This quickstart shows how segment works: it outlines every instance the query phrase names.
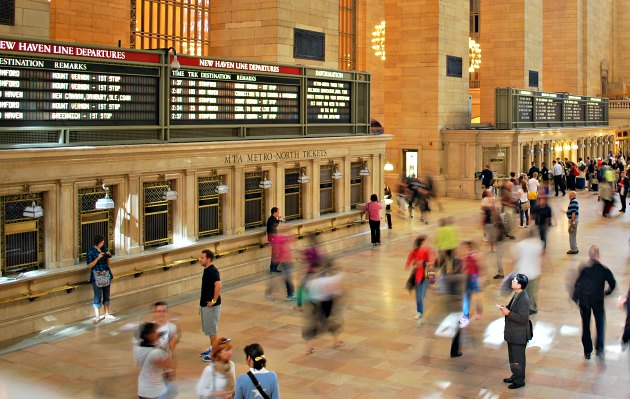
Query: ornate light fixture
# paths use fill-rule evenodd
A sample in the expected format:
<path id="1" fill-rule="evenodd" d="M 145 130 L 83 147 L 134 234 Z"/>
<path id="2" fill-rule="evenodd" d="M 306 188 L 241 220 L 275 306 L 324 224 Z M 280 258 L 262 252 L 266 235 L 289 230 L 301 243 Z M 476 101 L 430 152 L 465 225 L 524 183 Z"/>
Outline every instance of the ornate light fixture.
<path id="1" fill-rule="evenodd" d="M 384 170 L 387 171 L 393 171 L 394 169 L 394 167 L 392 163 L 388 161 L 387 161 L 385 165 L 384 166 Z"/>
<path id="2" fill-rule="evenodd" d="M 31 205 L 26 206 L 23 211 L 23 217 L 35 219 L 43 217 L 43 208 L 35 203 L 34 197 L 32 193 L 30 185 L 25 185 L 25 189 L 30 196 L 32 201 Z"/>
<path id="3" fill-rule="evenodd" d="M 378 57 L 383 61 L 386 59 L 385 44 L 385 27 L 386 25 L 384 20 L 381 23 L 375 26 L 375 30 L 372 33 L 373 38 L 372 39 L 372 48 L 375 50 L 374 55 Z"/>
<path id="4" fill-rule="evenodd" d="M 469 37 L 469 74 L 480 68 L 481 58 L 481 53 L 480 44 L 473 39 Z"/>
<path id="5" fill-rule="evenodd" d="M 113 209 L 115 206 L 114 202 L 109 196 L 109 189 L 107 185 L 101 180 L 99 182 L 105 192 L 105 197 L 103 198 L 98 199 L 95 204 L 95 209 Z"/>
<path id="6" fill-rule="evenodd" d="M 578 145 L 575 143 L 574 142 L 571 146 L 572 151 L 573 150 L 577 150 L 578 149 Z"/>

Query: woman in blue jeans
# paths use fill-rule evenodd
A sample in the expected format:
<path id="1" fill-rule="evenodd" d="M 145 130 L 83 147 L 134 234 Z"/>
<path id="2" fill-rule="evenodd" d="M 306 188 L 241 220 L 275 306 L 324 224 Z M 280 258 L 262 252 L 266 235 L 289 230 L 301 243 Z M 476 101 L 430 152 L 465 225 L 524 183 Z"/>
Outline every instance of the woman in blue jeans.
<path id="1" fill-rule="evenodd" d="M 100 320 L 100 308 L 102 303 L 105 313 L 105 320 L 117 320 L 117 318 L 110 314 L 110 288 L 113 277 L 110 267 L 111 255 L 106 248 L 104 248 L 105 241 L 104 237 L 97 234 L 94 238 L 94 246 L 87 250 L 86 257 L 87 266 L 90 270 L 90 281 L 92 285 L 94 293 L 93 305 L 95 318 L 92 323 L 98 323 Z"/>
<path id="2" fill-rule="evenodd" d="M 432 250 L 425 235 L 421 235 L 416 238 L 413 250 L 409 253 L 405 268 L 407 270 L 413 265 L 415 272 L 415 280 L 416 302 L 417 312 L 414 318 L 419 319 L 423 317 L 424 311 L 423 301 L 427 291 L 429 283 L 426 277 L 427 270 L 433 265 L 435 258 Z"/>

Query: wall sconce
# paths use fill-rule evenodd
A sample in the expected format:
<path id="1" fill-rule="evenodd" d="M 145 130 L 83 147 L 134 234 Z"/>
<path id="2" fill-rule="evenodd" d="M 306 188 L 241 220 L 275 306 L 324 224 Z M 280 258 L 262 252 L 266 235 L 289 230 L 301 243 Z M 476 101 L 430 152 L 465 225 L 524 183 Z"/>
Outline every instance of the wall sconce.
<path id="1" fill-rule="evenodd" d="M 219 183 L 216 188 L 216 193 L 220 195 L 223 194 L 227 194 L 229 191 L 229 187 L 223 183 L 223 179 L 217 175 L 217 173 L 216 169 L 213 169 L 209 172 L 211 172 L 211 177 L 218 177 L 219 179 Z"/>
<path id="2" fill-rule="evenodd" d="M 363 166 L 361 170 L 359 171 L 359 175 L 362 176 L 370 176 L 370 172 L 367 165 L 367 161 L 363 161 Z"/>
<path id="3" fill-rule="evenodd" d="M 473 39 L 469 37 L 469 73 L 473 73 L 480 68 L 481 58 L 481 53 L 480 44 Z"/>
<path id="4" fill-rule="evenodd" d="M 103 198 L 98 199 L 95 204 L 95 209 L 100 209 L 98 210 L 107 209 L 113 209 L 115 206 L 114 202 L 109 196 L 109 189 L 107 185 L 101 180 L 100 179 L 99 184 L 102 185 L 103 189 L 105 192 L 105 197 Z"/>
<path id="5" fill-rule="evenodd" d="M 168 201 L 174 201 L 178 199 L 178 195 L 177 191 L 173 190 L 171 190 L 170 183 L 166 179 L 165 175 L 161 175 L 161 180 L 166 183 L 167 187 L 167 189 L 163 194 L 162 199 Z"/>
<path id="6" fill-rule="evenodd" d="M 394 170 L 394 168 L 393 164 L 390 163 L 392 162 L 387 161 L 384 166 L 384 170 L 390 172 Z"/>
<path id="7" fill-rule="evenodd" d="M 569 151 L 571 148 L 572 147 L 568 144 L 565 144 L 563 147 L 563 148 L 565 151 Z"/>
<path id="8" fill-rule="evenodd" d="M 574 142 L 571 146 L 572 151 L 573 150 L 577 150 L 578 149 L 578 145 L 575 143 Z"/>
<path id="9" fill-rule="evenodd" d="M 343 174 L 339 171 L 337 163 L 334 163 L 331 159 L 330 163 L 334 166 L 334 170 L 332 174 L 332 178 L 335 180 L 338 180 L 343 178 Z"/>
<path id="10" fill-rule="evenodd" d="M 557 145 L 556 147 L 555 145 L 555 151 L 558 152 L 562 152 L 562 148 L 563 149 L 561 145 Z"/>
<path id="11" fill-rule="evenodd" d="M 375 50 L 374 55 L 378 57 L 383 61 L 386 60 L 385 49 L 385 21 L 382 21 L 381 23 L 375 26 L 375 30 L 372 33 L 373 38 L 372 39 L 372 49 Z"/>
<path id="12" fill-rule="evenodd" d="M 272 183 L 267 177 L 267 172 L 263 172 L 263 176 L 262 179 L 259 184 L 259 188 L 264 189 L 268 189 L 272 188 Z"/>
<path id="13" fill-rule="evenodd" d="M 298 183 L 303 184 L 305 184 L 310 182 L 310 177 L 304 172 L 306 172 L 306 168 L 304 167 L 302 167 L 300 168 L 301 174 L 298 178 Z"/>
<path id="14" fill-rule="evenodd" d="M 172 47 L 168 47 L 166 50 L 166 55 L 168 60 L 169 51 L 172 50 L 173 52 L 173 59 L 169 64 L 171 69 L 178 69 L 181 67 L 179 62 L 177 58 L 177 54 L 176 50 Z"/>
<path id="15" fill-rule="evenodd" d="M 23 211 L 23 217 L 34 219 L 38 218 L 43 217 L 43 208 L 35 203 L 34 198 L 32 194 L 30 185 L 25 185 L 25 189 L 31 197 L 32 201 L 31 205 L 26 206 Z"/>

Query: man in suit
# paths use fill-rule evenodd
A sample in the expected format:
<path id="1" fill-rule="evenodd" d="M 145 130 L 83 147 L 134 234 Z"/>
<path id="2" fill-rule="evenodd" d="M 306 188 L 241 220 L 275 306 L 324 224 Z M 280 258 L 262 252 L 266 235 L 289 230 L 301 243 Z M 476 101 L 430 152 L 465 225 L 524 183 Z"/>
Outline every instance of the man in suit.
<path id="1" fill-rule="evenodd" d="M 507 343 L 510 367 L 512 372 L 512 376 L 503 380 L 505 383 L 509 383 L 508 389 L 516 389 L 525 386 L 525 378 L 526 360 L 525 351 L 527 343 L 532 337 L 532 329 L 529 320 L 529 299 L 527 294 L 524 290 L 528 283 L 528 278 L 523 274 L 517 274 L 511 283 L 514 295 L 507 306 L 501 305 L 497 305 L 505 317 L 505 323 L 504 338 Z"/>

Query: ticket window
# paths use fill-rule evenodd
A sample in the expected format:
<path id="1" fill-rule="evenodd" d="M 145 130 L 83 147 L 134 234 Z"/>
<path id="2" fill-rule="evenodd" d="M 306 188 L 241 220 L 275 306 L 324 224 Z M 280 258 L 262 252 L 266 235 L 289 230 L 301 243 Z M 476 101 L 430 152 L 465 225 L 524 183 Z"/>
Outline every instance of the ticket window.
<path id="1" fill-rule="evenodd" d="M 505 177 L 509 175 L 508 167 L 509 163 L 509 147 L 501 147 L 497 148 L 496 147 L 492 148 L 483 148 L 483 164 L 481 165 L 481 169 L 484 169 L 486 165 L 489 165 L 490 169 L 493 173 L 495 178 Z"/>

